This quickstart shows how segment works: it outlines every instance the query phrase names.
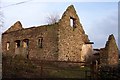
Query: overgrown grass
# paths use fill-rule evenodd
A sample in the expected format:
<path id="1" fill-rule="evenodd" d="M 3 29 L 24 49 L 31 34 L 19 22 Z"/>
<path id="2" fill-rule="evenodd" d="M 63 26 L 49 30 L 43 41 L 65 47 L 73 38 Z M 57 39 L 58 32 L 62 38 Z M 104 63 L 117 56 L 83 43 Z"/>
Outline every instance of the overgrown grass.
<path id="1" fill-rule="evenodd" d="M 15 58 L 13 58 L 9 56 L 7 56 L 3 57 L 3 78 L 42 78 L 40 77 L 49 78 L 86 78 L 85 71 L 89 71 L 91 69 L 87 67 L 82 68 L 78 66 L 79 67 L 65 67 L 67 68 L 62 67 L 62 68 L 55 65 L 56 64 L 50 63 L 49 63 L 42 65 L 43 68 L 41 72 L 41 66 L 38 62 L 37 64 L 30 60 L 25 58 L 20 55 L 16 56 Z M 87 75 L 90 76 L 90 75 L 91 74 Z"/>
<path id="2" fill-rule="evenodd" d="M 26 59 L 23 57 L 19 55 L 20 56 L 15 56 L 17 57 L 13 58 L 9 56 L 7 56 L 3 57 L 3 62 L 2 60 L 3 66 L 3 70 L 2 68 L 3 75 L 3 79 L 4 77 L 7 78 L 11 78 L 26 77 L 31 77 L 27 75 L 31 74 L 29 73 L 34 73 L 35 69 L 36 69 L 35 65 L 32 64 L 30 60 Z"/>
<path id="3" fill-rule="evenodd" d="M 86 77 L 91 75 L 90 74 L 86 76 L 86 75 L 85 71 L 81 69 L 80 71 L 80 69 L 78 70 L 70 69 L 72 70 L 68 69 L 69 70 L 65 69 L 61 69 L 63 70 L 59 69 L 58 70 L 52 69 L 51 70 L 49 69 L 47 70 L 49 74 L 48 76 L 54 78 L 88 78 Z"/>

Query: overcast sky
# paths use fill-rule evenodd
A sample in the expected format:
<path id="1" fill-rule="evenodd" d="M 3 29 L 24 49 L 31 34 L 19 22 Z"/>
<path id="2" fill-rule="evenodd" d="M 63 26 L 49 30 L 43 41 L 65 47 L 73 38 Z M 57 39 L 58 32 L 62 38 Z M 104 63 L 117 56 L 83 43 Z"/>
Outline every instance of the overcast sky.
<path id="1" fill-rule="evenodd" d="M 84 3 L 82 0 L 80 1 L 69 2 L 65 1 L 57 2 L 51 1 L 53 2 L 49 2 L 45 0 L 43 1 L 45 2 L 41 2 L 38 0 L 20 0 L 19 2 L 15 0 L 5 0 L 3 1 L 2 2 L 2 6 L 1 4 L 2 9 L 1 9 L 4 15 L 4 26 L 1 30 L 1 32 L 3 32 L 7 29 L 17 21 L 21 21 L 21 24 L 22 22 L 24 28 L 35 26 L 37 26 L 47 24 L 47 20 L 46 20 L 49 15 L 54 14 L 59 14 L 61 18 L 61 16 L 66 9 L 69 5 L 73 4 L 76 10 L 80 20 L 81 25 L 82 24 L 85 31 L 91 41 L 94 42 L 93 47 L 95 48 L 99 48 L 104 47 L 109 35 L 113 33 L 118 44 L 118 3 L 117 1 L 119 0 L 101 0 L 101 2 L 96 2 L 99 0 L 90 0 L 94 2 L 87 2 L 87 0 L 84 0 Z M 24 3 L 16 5 L 14 4 L 16 3 L 23 2 L 21 1 L 26 1 L 26 3 Z"/>

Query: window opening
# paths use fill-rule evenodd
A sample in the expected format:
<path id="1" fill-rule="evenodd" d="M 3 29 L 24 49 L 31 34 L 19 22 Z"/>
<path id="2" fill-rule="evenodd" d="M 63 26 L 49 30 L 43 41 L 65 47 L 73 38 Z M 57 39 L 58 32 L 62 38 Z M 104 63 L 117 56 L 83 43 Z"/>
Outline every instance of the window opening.
<path id="1" fill-rule="evenodd" d="M 20 40 L 16 40 L 15 43 L 15 48 L 19 48 L 20 46 Z"/>
<path id="2" fill-rule="evenodd" d="M 41 48 L 43 47 L 43 37 L 40 37 L 38 40 L 38 47 Z"/>
<path id="3" fill-rule="evenodd" d="M 23 46 L 24 48 L 28 48 L 29 44 L 29 40 L 28 39 L 24 39 L 23 42 Z"/>
<path id="4" fill-rule="evenodd" d="M 10 42 L 7 42 L 7 50 L 11 49 L 10 48 Z"/>
<path id="5" fill-rule="evenodd" d="M 70 18 L 70 26 L 73 27 L 74 22 L 72 18 Z"/>
<path id="6" fill-rule="evenodd" d="M 70 26 L 74 28 L 76 28 L 75 23 L 76 19 L 71 17 L 70 18 Z"/>

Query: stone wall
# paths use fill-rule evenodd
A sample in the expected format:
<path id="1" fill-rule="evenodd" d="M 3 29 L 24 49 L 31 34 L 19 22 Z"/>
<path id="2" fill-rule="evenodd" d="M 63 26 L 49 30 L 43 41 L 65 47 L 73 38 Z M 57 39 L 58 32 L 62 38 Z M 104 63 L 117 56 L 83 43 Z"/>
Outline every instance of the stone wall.
<path id="1" fill-rule="evenodd" d="M 85 44 L 83 45 L 82 46 L 81 57 L 81 61 L 89 62 L 92 61 L 93 55 L 93 51 L 92 44 Z"/>
<path id="2" fill-rule="evenodd" d="M 28 28 L 23 28 L 21 23 L 20 22 L 20 21 L 17 22 L 6 31 L 2 34 L 2 45 L 3 53 L 8 55 L 9 54 L 13 55 L 13 56 L 17 54 L 21 54 L 30 58 L 44 59 L 51 60 L 62 60 L 79 61 L 84 61 L 86 57 L 90 57 L 86 55 L 90 54 L 88 55 L 92 54 L 92 46 L 90 43 L 88 47 L 88 45 L 89 41 L 88 37 L 85 33 L 81 24 L 74 8 L 73 5 L 72 5 L 67 8 L 59 22 L 54 24 L 41 26 Z M 82 47 L 85 45 L 87 45 L 87 47 Z M 84 60 L 82 56 L 87 56 L 84 58 Z M 42 41 L 42 45 L 41 43 Z M 83 60 L 81 60 L 82 58 Z M 38 44 L 39 43 L 41 44 Z M 8 44 L 10 45 L 7 45 Z"/>
<path id="3" fill-rule="evenodd" d="M 29 58 L 35 58 L 44 59 L 42 58 L 46 59 L 50 59 L 48 60 L 55 58 L 54 56 L 58 57 L 57 56 L 58 49 L 57 44 L 58 46 L 57 42 L 58 40 L 57 33 L 57 29 L 58 25 L 56 24 L 52 25 L 48 25 L 35 27 L 30 28 L 22 29 L 16 31 L 16 30 L 11 32 L 7 31 L 6 32 L 2 34 L 2 48 L 3 52 L 7 54 L 7 55 L 10 54 L 15 55 L 15 53 L 20 54 L 27 55 L 28 53 Z M 29 48 L 27 49 L 26 47 L 26 50 L 23 46 L 23 42 L 26 38 L 27 39 L 29 40 L 28 45 Z M 16 40 L 20 40 L 20 46 L 19 48 L 15 48 L 15 42 Z M 42 47 L 39 47 L 38 41 L 40 40 L 38 39 L 42 37 L 43 38 L 42 43 Z M 7 44 L 6 46 L 7 42 L 11 43 L 10 44 L 9 50 L 6 50 Z"/>
<path id="4" fill-rule="evenodd" d="M 62 60 L 66 60 L 77 61 L 81 61 L 82 47 L 83 44 L 84 46 L 85 42 L 89 42 L 88 36 L 86 35 L 82 27 L 82 26 L 79 21 L 78 15 L 77 15 L 75 10 L 73 6 L 74 5 L 72 5 L 68 7 L 64 13 L 59 23 L 59 29 L 58 36 L 59 40 L 58 42 L 59 54 L 59 58 L 57 59 Z M 73 19 L 73 26 L 71 26 L 71 24 L 70 20 Z"/>
<path id="5" fill-rule="evenodd" d="M 117 66 L 118 64 L 118 58 L 119 60 L 118 53 L 118 48 L 113 34 L 111 35 L 110 35 L 107 42 L 106 43 L 105 48 L 101 48 L 100 51 L 100 62 L 101 66 L 107 66 L 105 65 L 110 66 Z"/>
<path id="6" fill-rule="evenodd" d="M 22 25 L 20 21 L 18 21 L 8 29 L 5 33 L 12 32 L 10 31 L 15 31 L 23 29 Z"/>

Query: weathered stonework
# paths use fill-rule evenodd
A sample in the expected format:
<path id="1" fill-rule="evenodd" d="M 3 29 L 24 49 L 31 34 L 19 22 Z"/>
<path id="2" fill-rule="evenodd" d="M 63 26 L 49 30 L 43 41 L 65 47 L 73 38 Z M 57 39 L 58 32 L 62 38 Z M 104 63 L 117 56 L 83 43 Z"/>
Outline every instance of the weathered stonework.
<path id="1" fill-rule="evenodd" d="M 8 29 L 5 33 L 9 33 L 10 32 L 19 30 L 23 29 L 22 25 L 20 21 L 18 21 Z"/>
<path id="2" fill-rule="evenodd" d="M 118 64 L 118 60 L 119 58 L 118 53 L 118 49 L 114 36 L 112 35 L 114 34 L 110 35 L 107 42 L 106 43 L 105 48 L 101 48 L 100 51 L 100 65 L 103 66 L 117 66 Z"/>
<path id="3" fill-rule="evenodd" d="M 45 60 L 59 60 L 82 61 L 87 61 L 87 58 L 90 58 L 92 54 L 92 47 L 91 43 L 88 38 L 88 37 L 85 33 L 82 26 L 79 21 L 78 15 L 77 15 L 73 5 L 72 5 L 67 8 L 59 22 L 54 24 L 41 26 L 28 28 L 22 28 L 22 26 L 20 22 L 19 21 L 17 22 L 6 31 L 2 34 L 2 48 L 4 56 L 5 54 L 7 55 L 9 54 L 15 56 L 13 55 L 20 54 L 24 55 L 27 57 L 31 59 L 33 58 Z M 71 24 L 72 22 L 72 26 Z"/>
<path id="4" fill-rule="evenodd" d="M 84 61 L 85 57 L 84 59 L 82 59 L 83 54 L 85 56 L 83 52 L 82 54 L 83 51 L 82 46 L 86 44 L 86 42 L 89 42 L 88 36 L 85 33 L 82 26 L 79 21 L 78 15 L 77 15 L 75 10 L 73 6 L 69 6 L 65 12 L 64 13 L 59 23 L 59 30 L 58 35 L 59 33 L 58 37 L 59 39 L 58 41 L 59 55 L 58 59 L 61 60 L 67 60 L 82 61 L 80 60 Z M 74 19 L 73 20 L 74 23 L 72 27 L 70 24 L 70 19 Z M 86 54 L 90 53 L 92 52 L 88 52 Z M 91 49 L 92 51 L 92 46 Z M 91 45 L 90 43 L 89 45 Z"/>
<path id="5" fill-rule="evenodd" d="M 34 27 L 25 29 L 17 30 L 19 31 L 14 31 L 7 33 L 3 33 L 2 40 L 3 46 L 2 44 L 3 53 L 15 55 L 18 54 L 22 54 L 27 56 L 27 55 L 31 58 L 49 59 L 53 59 L 53 57 L 58 49 L 57 48 L 57 34 L 56 27 L 57 29 L 57 24 L 53 24 L 55 25 L 46 26 Z M 29 40 L 29 44 L 28 47 L 23 48 L 25 47 L 23 47 L 23 43 L 25 39 L 28 39 Z M 38 42 L 39 38 L 40 38 L 43 37 L 42 48 L 39 47 Z M 15 42 L 16 40 L 20 40 L 20 46 L 19 48 L 15 48 Z M 6 50 L 6 46 L 7 48 L 6 43 L 9 42 L 10 42 L 10 49 L 8 50 Z"/>

